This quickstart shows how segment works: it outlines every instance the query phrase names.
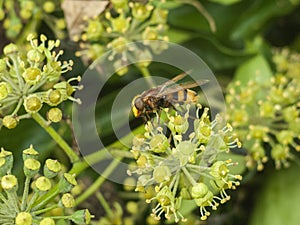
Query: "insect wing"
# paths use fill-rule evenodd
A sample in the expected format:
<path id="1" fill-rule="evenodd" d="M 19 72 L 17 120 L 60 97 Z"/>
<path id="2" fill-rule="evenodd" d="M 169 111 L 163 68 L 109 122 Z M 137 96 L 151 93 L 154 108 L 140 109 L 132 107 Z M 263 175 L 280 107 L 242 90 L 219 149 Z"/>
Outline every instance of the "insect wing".
<path id="1" fill-rule="evenodd" d="M 167 87 L 162 91 L 157 94 L 157 97 L 160 97 L 175 93 L 180 91 L 192 88 L 203 85 L 204 84 L 208 82 L 208 80 L 200 80 L 198 81 L 190 81 L 183 83 L 179 84 L 173 83 L 173 85 L 169 87 Z"/>

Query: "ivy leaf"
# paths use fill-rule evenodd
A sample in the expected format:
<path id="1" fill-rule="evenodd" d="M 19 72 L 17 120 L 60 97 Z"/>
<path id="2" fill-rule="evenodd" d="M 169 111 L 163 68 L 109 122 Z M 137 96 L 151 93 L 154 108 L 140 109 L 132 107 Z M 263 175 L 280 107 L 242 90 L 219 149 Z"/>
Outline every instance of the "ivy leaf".
<path id="1" fill-rule="evenodd" d="M 259 54 L 244 62 L 241 66 L 239 66 L 235 74 L 235 80 L 239 81 L 243 84 L 247 84 L 248 81 L 253 80 L 260 84 L 268 84 L 270 81 L 271 76 L 272 78 L 272 72 L 270 67 L 267 61 L 264 57 L 263 55 Z"/>
<path id="2" fill-rule="evenodd" d="M 299 168 L 298 164 L 288 169 L 283 169 L 279 171 L 276 171 L 269 176 L 264 187 L 258 196 L 257 200 L 251 220 L 250 225 L 281 225 L 285 224 L 292 225 L 298 225 L 300 220 L 299 208 L 300 196 L 300 189 Z"/>

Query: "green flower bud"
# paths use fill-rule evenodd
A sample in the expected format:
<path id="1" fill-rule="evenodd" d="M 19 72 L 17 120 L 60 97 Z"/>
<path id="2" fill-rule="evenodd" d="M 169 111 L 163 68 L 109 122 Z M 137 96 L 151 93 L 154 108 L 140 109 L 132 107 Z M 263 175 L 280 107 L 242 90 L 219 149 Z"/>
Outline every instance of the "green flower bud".
<path id="1" fill-rule="evenodd" d="M 75 174 L 73 175 L 66 173 L 65 172 L 62 178 L 59 183 L 59 187 L 60 193 L 65 193 L 71 191 L 73 187 L 75 187 L 77 184 L 75 177 Z"/>
<path id="2" fill-rule="evenodd" d="M 37 179 L 35 182 L 35 186 L 37 189 L 38 190 L 44 192 L 50 190 L 52 186 L 51 181 L 46 177 L 42 176 L 38 178 Z"/>
<path id="3" fill-rule="evenodd" d="M 5 71 L 6 69 L 6 61 L 2 59 L 0 59 L 0 73 Z"/>
<path id="4" fill-rule="evenodd" d="M 6 45 L 3 50 L 3 52 L 6 56 L 7 55 L 18 52 L 18 48 L 17 45 L 16 45 L 12 43 L 11 43 L 7 45 Z"/>
<path id="5" fill-rule="evenodd" d="M 118 9 L 121 8 L 125 8 L 128 4 L 128 0 L 111 0 L 112 5 L 113 3 L 114 8 Z"/>
<path id="6" fill-rule="evenodd" d="M 160 190 L 157 194 L 157 200 L 162 206 L 166 206 L 170 205 L 171 202 L 174 202 L 174 198 L 172 193 L 170 189 L 166 186 L 164 186 L 163 189 Z"/>
<path id="7" fill-rule="evenodd" d="M 156 153 L 162 153 L 166 151 L 170 146 L 170 144 L 166 136 L 162 134 L 157 134 L 152 137 L 149 144 L 152 151 Z"/>
<path id="8" fill-rule="evenodd" d="M 276 136 L 277 139 L 279 143 L 284 144 L 282 145 L 287 145 L 292 143 L 294 138 L 294 132 L 289 130 L 283 130 L 279 132 Z"/>
<path id="9" fill-rule="evenodd" d="M 55 90 L 51 89 L 47 91 L 44 97 L 44 101 L 49 105 L 51 106 L 55 106 L 59 104 L 63 101 L 62 92 L 61 94 L 60 90 Z"/>
<path id="10" fill-rule="evenodd" d="M 157 29 L 151 27 L 147 27 L 142 34 L 143 41 L 144 40 L 157 40 L 158 38 L 158 34 Z"/>
<path id="11" fill-rule="evenodd" d="M 151 22 L 155 24 L 165 24 L 167 22 L 168 12 L 169 11 L 165 10 L 159 8 L 155 8 L 152 14 L 151 18 Z"/>
<path id="12" fill-rule="evenodd" d="M 174 119 L 172 121 L 170 120 L 168 125 L 170 129 L 172 132 L 176 132 L 180 134 L 185 133 L 187 130 L 189 125 L 187 119 L 183 117 L 178 115 L 178 116 L 173 117 Z"/>
<path id="13" fill-rule="evenodd" d="M 137 202 L 131 201 L 129 201 L 128 203 L 127 201 L 126 208 L 129 213 L 134 215 L 135 214 L 139 212 L 139 208 Z"/>
<path id="14" fill-rule="evenodd" d="M 61 63 L 56 61 L 52 61 L 48 63 L 47 62 L 46 67 L 44 71 L 46 75 L 47 74 L 48 79 L 50 82 L 54 82 L 58 80 L 61 75 L 62 71 Z"/>
<path id="15" fill-rule="evenodd" d="M 159 183 L 166 181 L 168 181 L 169 180 L 171 176 L 171 172 L 168 166 L 158 166 L 154 168 L 153 173 L 153 177 L 156 182 Z"/>
<path id="16" fill-rule="evenodd" d="M 39 225 L 55 225 L 55 221 L 51 218 L 44 218 L 44 219 L 40 221 Z"/>
<path id="17" fill-rule="evenodd" d="M 39 154 L 40 153 L 36 151 L 33 147 L 33 145 L 30 145 L 30 147 L 24 150 L 23 149 L 22 156 L 22 157 L 24 161 L 29 158 L 38 159 Z"/>
<path id="18" fill-rule="evenodd" d="M 15 219 L 15 224 L 18 225 L 32 225 L 33 220 L 31 214 L 27 212 L 21 212 L 19 213 L 18 213 Z"/>
<path id="19" fill-rule="evenodd" d="M 55 11 L 56 7 L 54 2 L 50 1 L 46 1 L 45 3 L 44 1 L 43 8 L 46 13 L 51 13 Z"/>
<path id="20" fill-rule="evenodd" d="M 54 85 L 55 90 L 56 89 L 58 89 L 62 92 L 64 90 L 67 96 L 68 97 L 72 95 L 75 90 L 68 82 L 64 81 L 61 82 Z"/>
<path id="21" fill-rule="evenodd" d="M 66 208 L 71 208 L 75 206 L 75 200 L 73 196 L 74 195 L 69 194 L 71 193 L 66 193 L 62 195 L 61 201 L 62 205 Z"/>
<path id="22" fill-rule="evenodd" d="M 196 199 L 198 198 L 202 198 L 207 194 L 209 190 L 206 184 L 202 183 L 197 183 L 196 185 L 192 187 L 191 193 L 192 197 Z"/>
<path id="23" fill-rule="evenodd" d="M 267 101 L 260 104 L 260 114 L 262 117 L 266 117 L 270 118 L 274 117 L 275 110 L 274 103 Z"/>
<path id="24" fill-rule="evenodd" d="M 123 37 L 118 37 L 108 44 L 109 49 L 110 47 L 115 51 L 118 53 L 122 53 L 122 52 L 126 51 L 127 47 L 126 44 L 128 43 L 127 39 L 126 39 Z"/>
<path id="25" fill-rule="evenodd" d="M 52 108 L 48 111 L 47 116 L 48 120 L 55 123 L 60 122 L 62 119 L 62 111 L 58 108 Z"/>
<path id="26" fill-rule="evenodd" d="M 28 51 L 27 56 L 28 60 L 35 62 L 42 62 L 44 60 L 45 56 L 42 52 L 41 50 L 37 49 L 32 49 Z"/>
<path id="27" fill-rule="evenodd" d="M 11 171 L 11 170 L 13 166 L 13 156 L 12 152 L 4 150 L 4 148 L 1 148 L 0 157 L 1 162 L 0 169 L 0 177 L 4 176 L 6 174 Z"/>
<path id="28" fill-rule="evenodd" d="M 3 126 L 7 127 L 8 129 L 12 129 L 16 127 L 18 125 L 18 121 L 16 117 L 9 115 L 7 116 L 5 116 L 2 121 Z"/>
<path id="29" fill-rule="evenodd" d="M 61 164 L 56 160 L 51 159 L 47 159 L 45 163 L 44 170 L 44 174 L 47 178 L 51 178 L 55 177 L 58 173 L 59 172 L 61 171 Z"/>
<path id="30" fill-rule="evenodd" d="M 85 210 L 80 210 L 76 211 L 73 215 L 70 216 L 70 218 L 74 223 L 79 224 L 90 224 L 91 218 L 95 217 L 91 215 L 88 209 L 83 209 Z"/>
<path id="31" fill-rule="evenodd" d="M 40 81 L 41 77 L 41 70 L 37 68 L 29 67 L 31 68 L 28 68 L 24 71 L 22 75 L 25 81 L 29 84 L 33 85 Z"/>
<path id="32" fill-rule="evenodd" d="M 4 99 L 8 96 L 9 92 L 10 89 L 8 84 L 5 82 L 0 82 L 0 101 Z"/>
<path id="33" fill-rule="evenodd" d="M 126 177 L 123 183 L 123 186 L 124 190 L 129 191 L 131 191 L 135 189 L 136 181 L 136 179 L 131 177 L 127 177 L 127 179 Z"/>
<path id="34" fill-rule="evenodd" d="M 210 174 L 217 179 L 221 179 L 225 177 L 226 177 L 226 176 L 229 172 L 229 170 L 225 162 L 221 161 L 218 161 L 214 163 L 211 167 L 211 169 Z"/>
<path id="35" fill-rule="evenodd" d="M 35 113 L 39 111 L 42 107 L 42 102 L 41 98 L 34 94 L 32 94 L 25 98 L 24 103 L 23 102 L 26 112 L 31 113 Z"/>
<path id="36" fill-rule="evenodd" d="M 16 191 L 18 188 L 18 183 L 17 178 L 13 175 L 6 175 L 2 177 L 1 181 L 1 185 L 4 190 L 9 191 Z"/>
<path id="37" fill-rule="evenodd" d="M 31 158 L 29 158 L 24 161 L 24 172 L 25 176 L 32 177 L 36 175 L 39 171 L 41 165 L 40 162 L 35 159 Z"/>
<path id="38" fill-rule="evenodd" d="M 130 23 L 129 25 L 129 20 L 128 18 L 126 19 L 123 14 L 121 14 L 116 18 L 110 18 L 110 20 L 112 24 L 112 30 L 113 32 L 124 33 L 128 30 Z"/>
<path id="39" fill-rule="evenodd" d="M 94 40 L 98 40 L 102 35 L 104 31 L 104 29 L 102 23 L 98 20 L 89 20 L 89 22 L 86 31 L 85 36 L 82 38 L 84 39 L 92 41 Z"/>
<path id="40" fill-rule="evenodd" d="M 134 3 L 130 4 L 130 6 L 132 9 L 132 14 L 134 18 L 138 20 L 143 21 L 149 17 L 154 7 L 152 5 L 139 3 Z"/>
<path id="41" fill-rule="evenodd" d="M 202 198 L 198 198 L 194 199 L 196 204 L 198 205 L 196 206 L 206 206 L 211 204 L 209 203 L 213 200 L 213 196 L 214 196 L 212 192 L 210 191 L 208 191 L 206 195 L 205 194 Z"/>

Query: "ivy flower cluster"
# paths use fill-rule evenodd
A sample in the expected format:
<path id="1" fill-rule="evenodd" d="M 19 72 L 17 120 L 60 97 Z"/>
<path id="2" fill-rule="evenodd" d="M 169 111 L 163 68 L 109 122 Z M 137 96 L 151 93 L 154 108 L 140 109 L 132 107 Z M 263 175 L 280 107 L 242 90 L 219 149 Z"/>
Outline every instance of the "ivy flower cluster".
<path id="1" fill-rule="evenodd" d="M 94 60 L 101 56 L 107 51 L 111 51 L 113 53 L 109 56 L 109 60 L 114 61 L 114 66 L 120 76 L 124 74 L 129 70 L 124 64 L 130 62 L 131 57 L 137 58 L 143 60 L 138 66 L 147 67 L 150 63 L 153 53 L 158 53 L 164 50 L 168 46 L 163 46 L 162 42 L 157 42 L 153 43 L 148 40 L 168 40 L 168 38 L 165 34 L 168 27 L 166 26 L 167 21 L 168 11 L 163 8 L 164 1 L 153 0 L 141 2 L 140 1 L 116 0 L 112 0 L 110 6 L 102 13 L 97 17 L 87 20 L 88 24 L 80 37 L 74 37 L 74 40 L 81 41 L 81 51 L 76 54 L 83 56 L 90 60 Z M 144 45 L 149 46 L 149 48 L 140 48 L 136 45 L 133 49 L 127 49 L 126 44 L 135 41 L 143 41 Z"/>
<path id="2" fill-rule="evenodd" d="M 291 53 L 288 49 L 284 49 L 275 51 L 273 59 L 276 69 L 275 73 L 268 83 L 261 84 L 254 80 L 250 80 L 246 85 L 242 85 L 240 82 L 236 82 L 229 87 L 226 101 L 228 106 L 227 118 L 235 128 L 238 135 L 244 146 L 248 151 L 247 162 L 248 167 L 256 166 L 258 170 L 263 170 L 265 162 L 270 158 L 274 159 L 276 169 L 289 166 L 289 160 L 294 158 L 293 151 L 300 151 L 300 147 L 299 143 L 300 133 L 300 54 Z"/>
<path id="3" fill-rule="evenodd" d="M 89 224 L 92 216 L 87 209 L 74 211 L 72 215 L 64 215 L 62 210 L 62 215 L 53 215 L 52 211 L 57 209 L 72 209 L 75 205 L 75 201 L 73 196 L 70 192 L 77 184 L 74 175 L 67 173 L 63 173 L 61 164 L 57 160 L 51 159 L 46 159 L 43 168 L 38 158 L 39 153 L 31 145 L 29 148 L 24 150 L 22 156 L 24 165 L 23 166 L 23 170 L 25 177 L 23 192 L 23 196 L 18 196 L 19 183 L 21 178 L 12 174 L 13 162 L 13 156 L 12 152 L 1 149 L 0 156 L 0 180 L 1 184 L 0 201 L 0 224 L 7 225 L 56 225 L 55 221 L 58 220 L 72 221 L 76 224 Z M 39 173 L 42 168 L 43 172 L 43 176 Z"/>
<path id="4" fill-rule="evenodd" d="M 60 2 L 59 0 L 36 1 L 28 0 L 14 0 L 8 1 L 0 0 L 0 19 L 3 23 L 3 27 L 6 33 L 6 37 L 11 40 L 15 40 L 21 36 L 25 39 L 29 32 L 35 32 L 38 28 L 42 21 L 46 23 L 49 27 L 55 33 L 58 38 L 64 38 L 64 30 L 66 26 L 65 22 L 63 18 L 57 18 L 51 14 L 57 10 L 57 6 L 59 6 Z"/>
<path id="5" fill-rule="evenodd" d="M 208 208 L 216 210 L 220 203 L 225 203 L 231 198 L 226 191 L 228 189 L 235 189 L 240 183 L 241 175 L 231 173 L 231 168 L 238 163 L 232 161 L 228 156 L 226 160 L 222 160 L 220 156 L 228 153 L 231 148 L 241 147 L 241 143 L 235 138 L 230 125 L 225 123 L 218 114 L 211 122 L 208 108 L 201 109 L 199 105 L 194 115 L 190 115 L 190 109 L 187 104 L 187 112 L 183 115 L 166 110 L 165 120 L 163 114 L 158 122 L 150 121 L 145 125 L 145 133 L 135 137 L 133 141 L 133 146 L 131 151 L 136 159 L 137 169 L 127 171 L 130 175 L 135 172 L 138 176 L 136 191 L 147 192 L 146 203 L 155 202 L 156 206 L 152 208 L 152 215 L 156 220 L 160 220 L 163 214 L 167 220 L 173 219 L 177 222 L 187 220 L 180 211 L 182 200 L 191 200 L 200 208 L 201 220 L 206 220 L 210 213 Z M 200 110 L 204 110 L 201 115 Z"/>
<path id="6" fill-rule="evenodd" d="M 52 49 L 61 45 L 59 41 L 49 40 L 43 35 L 40 36 L 40 45 L 35 37 L 29 34 L 28 39 L 30 43 L 30 48 L 25 53 L 14 44 L 10 44 L 4 47 L 4 58 L 0 59 L 0 114 L 4 117 L 0 121 L 6 127 L 10 129 L 15 128 L 20 120 L 25 118 L 29 118 L 31 114 L 39 112 L 45 104 L 51 107 L 47 115 L 50 122 L 59 122 L 62 118 L 62 112 L 57 106 L 65 100 L 71 100 L 80 103 L 80 100 L 72 98 L 73 92 L 80 87 L 70 84 L 74 80 L 79 81 L 80 77 L 70 79 L 66 81 L 62 80 L 62 74 L 72 69 L 73 61 L 63 62 L 59 61 L 59 57 L 63 54 L 62 50 L 57 53 Z M 22 105 L 26 111 L 22 110 Z"/>

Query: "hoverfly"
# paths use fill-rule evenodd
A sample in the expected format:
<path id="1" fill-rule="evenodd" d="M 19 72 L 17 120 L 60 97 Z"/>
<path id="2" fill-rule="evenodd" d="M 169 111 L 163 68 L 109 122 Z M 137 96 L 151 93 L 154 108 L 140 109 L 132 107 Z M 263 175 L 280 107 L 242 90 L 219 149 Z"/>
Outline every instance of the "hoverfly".
<path id="1" fill-rule="evenodd" d="M 187 73 L 183 73 L 174 77 L 173 79 L 166 82 L 161 85 L 157 86 L 145 91 L 141 94 L 136 96 L 132 101 L 132 110 L 135 117 L 139 117 L 142 116 L 149 119 L 149 115 L 159 111 L 163 108 L 169 108 L 174 107 L 175 104 L 192 103 L 197 103 L 199 98 L 199 97 L 195 91 L 188 89 L 198 86 L 202 85 L 208 82 L 208 80 L 192 81 L 184 82 L 186 83 L 177 84 L 175 83 L 186 77 Z"/>

